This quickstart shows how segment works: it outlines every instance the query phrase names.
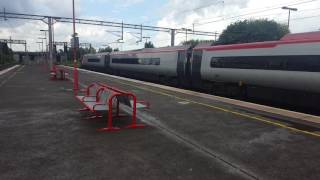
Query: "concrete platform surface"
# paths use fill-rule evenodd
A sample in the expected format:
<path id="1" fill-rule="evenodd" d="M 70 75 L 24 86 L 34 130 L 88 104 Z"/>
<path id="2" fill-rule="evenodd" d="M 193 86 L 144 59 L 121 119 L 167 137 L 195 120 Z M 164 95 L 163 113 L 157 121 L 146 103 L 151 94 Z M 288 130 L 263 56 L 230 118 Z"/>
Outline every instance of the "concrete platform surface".
<path id="1" fill-rule="evenodd" d="M 96 128 L 105 126 L 106 118 L 98 120 L 86 120 L 87 113 L 80 113 L 75 110 L 81 108 L 80 103 L 73 97 L 71 81 L 49 81 L 49 73 L 41 66 L 22 66 L 0 76 L 0 145 L 0 179 L 316 179 L 320 179 L 320 149 L 318 129 L 303 127 L 293 127 L 290 123 L 277 119 L 271 119 L 263 115 L 251 113 L 228 104 L 153 87 L 80 70 L 80 80 L 83 85 L 93 82 L 103 82 L 136 93 L 139 99 L 149 100 L 152 109 L 139 111 L 138 117 L 145 123 L 149 124 L 146 129 L 124 130 L 114 133 L 107 133 L 97 132 Z M 130 121 L 129 117 L 116 122 L 121 126 Z"/>

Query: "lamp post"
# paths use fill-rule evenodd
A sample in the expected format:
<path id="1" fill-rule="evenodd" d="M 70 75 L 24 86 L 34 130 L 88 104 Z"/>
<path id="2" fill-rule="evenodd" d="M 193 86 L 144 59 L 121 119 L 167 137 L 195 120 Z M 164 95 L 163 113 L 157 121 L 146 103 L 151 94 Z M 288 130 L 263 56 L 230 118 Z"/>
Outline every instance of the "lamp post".
<path id="1" fill-rule="evenodd" d="M 43 29 L 39 31 L 44 32 L 44 38 L 45 36 L 44 40 L 45 38 L 46 51 L 47 53 L 47 34 L 48 30 L 43 30 Z"/>
<path id="2" fill-rule="evenodd" d="M 73 36 L 74 40 L 73 41 L 73 55 L 74 71 L 74 94 L 77 95 L 78 93 L 79 86 L 78 81 L 78 72 L 77 65 L 76 48 L 76 37 L 75 20 L 75 5 L 74 0 L 72 0 L 73 16 Z"/>
<path id="3" fill-rule="evenodd" d="M 42 51 L 43 53 L 43 40 L 47 38 L 38 37 L 40 38 L 37 39 L 41 39 Z"/>
<path id="4" fill-rule="evenodd" d="M 287 24 L 289 30 L 290 27 L 290 19 L 291 11 L 298 11 L 298 9 L 296 8 L 292 8 L 285 6 L 283 6 L 282 9 L 287 10 L 288 10 L 288 23 Z"/>
<path id="5" fill-rule="evenodd" d="M 43 52 L 43 41 L 41 42 L 36 42 L 39 46 L 39 51 L 42 52 Z M 42 46 L 39 45 L 41 44 Z M 42 47 L 42 50 L 41 48 Z"/>
<path id="6" fill-rule="evenodd" d="M 47 53 L 47 50 L 46 50 L 46 53 L 44 54 L 43 44 L 44 44 L 43 40 L 46 40 L 46 38 L 43 37 L 38 37 L 38 39 L 41 39 L 41 46 L 42 46 L 42 58 L 44 58 L 44 55 L 45 55 L 45 59 L 43 59 L 44 62 L 47 63 L 47 58 L 46 57 L 47 57 L 47 54 L 46 53 Z M 46 55 L 45 54 L 46 54 Z"/>
<path id="7" fill-rule="evenodd" d="M 47 38 L 47 34 L 48 30 L 41 29 L 41 30 L 39 31 L 44 32 L 44 38 L 41 38 L 38 39 L 42 39 L 43 42 L 43 39 L 45 39 L 45 59 L 46 63 L 48 63 L 47 60 L 48 62 L 47 56 L 48 58 L 48 49 Z M 43 46 L 43 44 L 41 45 Z M 42 48 L 43 51 L 43 47 Z"/>

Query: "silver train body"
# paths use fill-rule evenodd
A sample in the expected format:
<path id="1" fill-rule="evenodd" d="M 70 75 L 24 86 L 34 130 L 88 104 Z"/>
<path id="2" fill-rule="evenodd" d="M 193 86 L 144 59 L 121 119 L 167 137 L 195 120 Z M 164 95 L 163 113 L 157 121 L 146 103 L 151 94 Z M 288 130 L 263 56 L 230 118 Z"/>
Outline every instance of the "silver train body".
<path id="1" fill-rule="evenodd" d="M 222 50 L 208 49 L 203 51 L 201 70 L 201 77 L 206 80 L 217 82 L 226 82 L 237 83 L 241 82 L 246 84 L 285 89 L 320 93 L 320 42 L 312 42 L 282 43 L 269 43 L 271 47 L 263 48 L 258 45 L 247 46 L 248 49 L 242 49 L 234 50 L 226 48 Z M 237 66 L 230 65 L 225 67 L 222 65 L 211 65 L 212 61 L 215 61 L 215 56 L 217 61 L 222 57 L 237 57 L 235 58 L 226 58 L 225 61 L 232 60 L 241 63 L 241 57 L 245 57 L 242 60 L 248 59 L 249 62 L 251 57 L 256 58 L 256 61 L 263 60 L 262 58 L 269 60 L 269 64 L 266 64 L 264 68 L 257 65 L 258 68 L 252 67 L 245 67 L 241 68 L 241 65 Z M 233 60 L 239 57 L 239 61 Z"/>
<path id="2" fill-rule="evenodd" d="M 110 67 L 111 69 L 115 69 L 121 71 L 126 71 L 147 74 L 151 74 L 156 76 L 160 76 L 177 77 L 177 69 L 178 51 L 186 51 L 187 47 L 169 47 L 167 48 L 144 49 L 137 51 L 133 51 L 115 52 L 111 54 L 111 58 Z"/>
<path id="3" fill-rule="evenodd" d="M 208 83 L 245 86 L 259 86 L 263 87 L 314 93 L 320 94 L 320 32 L 309 32 L 311 33 L 290 34 L 277 41 L 215 46 L 204 46 L 191 48 L 186 46 L 148 49 L 97 54 L 90 54 L 83 57 L 82 64 L 86 67 L 98 67 L 112 73 L 129 76 L 138 77 L 151 77 L 155 79 L 165 79 L 168 81 L 175 79 L 178 84 L 183 86 L 201 88 L 207 87 Z M 100 59 L 99 63 L 96 59 Z"/>
<path id="4" fill-rule="evenodd" d="M 81 62 L 82 66 L 88 68 L 93 69 L 97 69 L 102 68 L 102 69 L 106 67 L 107 63 L 106 59 L 110 56 L 109 53 L 99 53 L 97 54 L 87 54 L 83 56 Z"/>

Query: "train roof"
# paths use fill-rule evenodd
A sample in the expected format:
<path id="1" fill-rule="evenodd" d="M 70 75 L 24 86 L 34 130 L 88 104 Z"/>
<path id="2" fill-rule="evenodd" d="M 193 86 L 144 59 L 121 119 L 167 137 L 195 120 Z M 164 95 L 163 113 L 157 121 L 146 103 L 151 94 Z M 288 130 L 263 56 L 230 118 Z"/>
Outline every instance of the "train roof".
<path id="1" fill-rule="evenodd" d="M 102 52 L 100 53 L 91 53 L 83 55 L 85 56 L 92 56 L 103 55 L 107 55 L 111 53 L 107 52 Z"/>
<path id="2" fill-rule="evenodd" d="M 292 41 L 309 40 L 320 40 L 320 31 L 316 31 L 314 32 L 298 33 L 292 34 L 288 34 L 281 38 L 281 41 Z"/>
<path id="3" fill-rule="evenodd" d="M 171 47 L 167 47 L 151 48 L 146 48 L 135 50 L 124 51 L 112 52 L 113 55 L 131 54 L 133 54 L 148 53 L 152 53 L 169 52 L 173 52 L 186 50 L 190 48 L 190 46 L 175 46 Z"/>
<path id="4" fill-rule="evenodd" d="M 193 49 L 196 50 L 216 51 L 225 50 L 237 50 L 246 49 L 267 48 L 272 48 L 282 44 L 294 44 L 303 43 L 320 42 L 320 31 L 315 31 L 317 32 L 298 33 L 294 34 L 288 34 L 284 36 L 284 37 L 277 41 L 271 41 L 259 42 L 249 43 L 233 44 L 227 45 L 207 46 L 198 46 Z"/>

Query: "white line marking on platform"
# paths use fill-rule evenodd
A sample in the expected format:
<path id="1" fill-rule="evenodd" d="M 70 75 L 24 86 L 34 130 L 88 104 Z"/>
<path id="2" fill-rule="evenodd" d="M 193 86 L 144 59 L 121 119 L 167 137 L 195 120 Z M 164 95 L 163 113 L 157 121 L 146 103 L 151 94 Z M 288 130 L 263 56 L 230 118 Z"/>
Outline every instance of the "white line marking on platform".
<path id="1" fill-rule="evenodd" d="M 1 71 L 0 70 L 0 75 L 2 75 L 20 66 L 21 65 L 15 65 L 12 67 L 8 68 Z"/>
<path id="2" fill-rule="evenodd" d="M 18 71 L 19 71 L 23 68 L 25 67 L 23 66 L 21 66 L 17 71 L 10 75 L 7 79 L 3 80 L 0 84 L 0 88 L 1 87 L 16 75 Z M 18 67 L 21 65 L 16 65 Z"/>

